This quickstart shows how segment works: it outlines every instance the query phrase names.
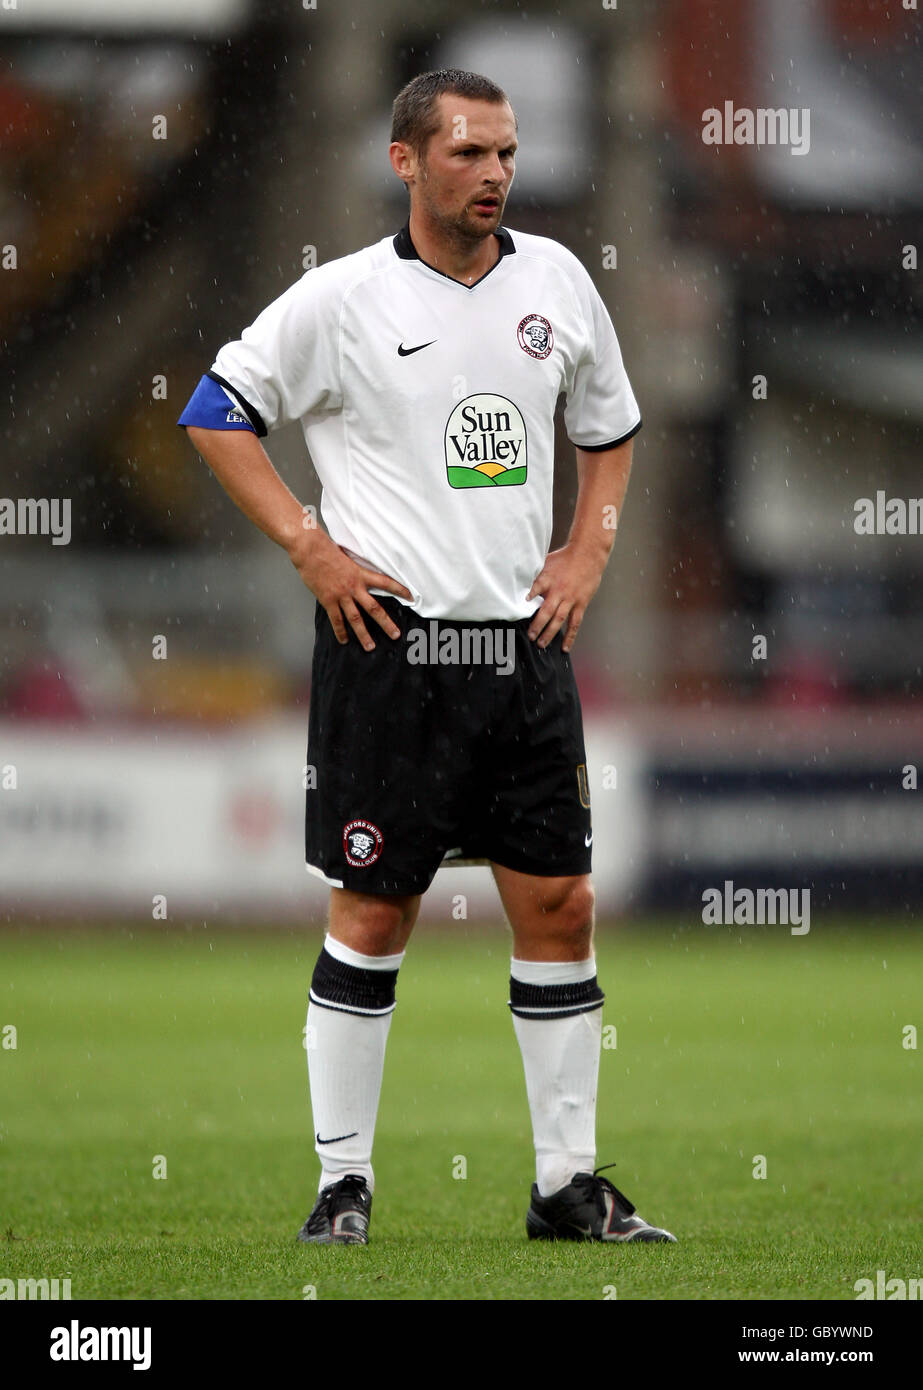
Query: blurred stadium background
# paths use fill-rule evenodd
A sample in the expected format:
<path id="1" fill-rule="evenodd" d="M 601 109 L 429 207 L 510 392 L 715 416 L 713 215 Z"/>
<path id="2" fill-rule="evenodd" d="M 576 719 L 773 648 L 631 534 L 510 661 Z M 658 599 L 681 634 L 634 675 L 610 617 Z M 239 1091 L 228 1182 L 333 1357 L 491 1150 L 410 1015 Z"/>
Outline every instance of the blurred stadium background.
<path id="1" fill-rule="evenodd" d="M 25 0 L 0 10 L 0 335 L 3 351 L 2 498 L 71 499 L 71 538 L 0 534 L 0 911 L 8 921 L 110 916 L 219 922 L 320 919 L 327 891 L 302 869 L 303 768 L 314 604 L 283 555 L 238 515 L 174 422 L 217 350 L 301 274 L 312 247 L 322 263 L 398 230 L 406 199 L 386 160 L 390 102 L 404 80 L 433 65 L 481 69 L 508 89 L 519 117 L 522 149 L 508 225 L 561 239 L 586 263 L 612 313 L 645 422 L 617 549 L 575 652 L 587 720 L 599 900 L 603 916 L 666 909 L 698 914 L 706 884 L 811 888 L 814 913 L 872 904 L 912 918 L 923 890 L 919 677 L 923 636 L 923 536 L 855 534 L 856 499 L 922 495 L 920 279 L 915 263 L 923 190 L 919 14 L 862 0 L 663 0 L 632 4 L 460 3 L 456 0 L 288 0 Z M 810 152 L 702 143 L 704 110 L 734 106 L 811 109 Z M 453 895 L 465 892 L 472 916 L 497 910 L 486 869 L 439 873 L 424 914 L 448 922 Z M 299 428 L 270 438 L 270 455 L 305 504 L 320 501 Z M 572 452 L 561 432 L 555 539 L 564 534 L 576 488 Z"/>

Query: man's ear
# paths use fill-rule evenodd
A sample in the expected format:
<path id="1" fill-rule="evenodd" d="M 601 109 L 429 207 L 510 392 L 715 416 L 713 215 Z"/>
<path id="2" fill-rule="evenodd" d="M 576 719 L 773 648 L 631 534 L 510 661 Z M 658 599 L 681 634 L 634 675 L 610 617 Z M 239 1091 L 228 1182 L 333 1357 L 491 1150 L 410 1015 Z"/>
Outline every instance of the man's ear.
<path id="1" fill-rule="evenodd" d="M 415 178 L 417 171 L 417 158 L 412 148 L 404 142 L 393 142 L 388 149 L 393 171 L 408 186 Z"/>

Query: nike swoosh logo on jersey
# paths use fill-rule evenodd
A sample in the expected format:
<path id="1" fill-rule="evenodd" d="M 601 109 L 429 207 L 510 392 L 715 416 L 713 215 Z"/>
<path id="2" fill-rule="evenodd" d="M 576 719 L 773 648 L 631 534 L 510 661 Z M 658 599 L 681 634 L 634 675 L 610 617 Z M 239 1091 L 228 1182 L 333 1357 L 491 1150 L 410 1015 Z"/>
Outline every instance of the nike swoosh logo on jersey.
<path id="1" fill-rule="evenodd" d="M 585 846 L 590 847 L 592 843 L 593 839 L 593 833 L 592 831 L 587 835 L 585 835 Z"/>
<path id="2" fill-rule="evenodd" d="M 325 1145 L 342 1141 L 357 1135 L 358 1131 L 351 1132 L 352 1133 L 334 1137 L 329 1139 L 321 1139 L 319 1132 L 316 1132 L 316 1140 L 318 1144 Z"/>
<path id="3" fill-rule="evenodd" d="M 407 349 L 401 343 L 398 348 L 398 354 L 403 357 L 413 354 L 433 344 L 436 340 L 431 340 L 430 342 Z"/>

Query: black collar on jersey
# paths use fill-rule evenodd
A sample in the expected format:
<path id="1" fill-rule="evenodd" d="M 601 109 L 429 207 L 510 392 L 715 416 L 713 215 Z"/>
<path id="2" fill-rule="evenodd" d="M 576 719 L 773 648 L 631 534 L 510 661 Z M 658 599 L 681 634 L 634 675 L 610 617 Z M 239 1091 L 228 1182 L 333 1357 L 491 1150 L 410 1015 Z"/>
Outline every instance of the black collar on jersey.
<path id="1" fill-rule="evenodd" d="M 487 272 L 471 285 L 466 285 L 425 262 L 419 255 L 411 239 L 408 221 L 393 239 L 394 250 L 399 258 L 410 260 L 416 259 L 429 268 L 467 289 L 473 289 L 491 274 L 500 263 L 504 255 L 515 254 L 516 250 L 511 234 L 502 226 L 494 234 L 499 242 L 499 254 L 497 262 Z"/>

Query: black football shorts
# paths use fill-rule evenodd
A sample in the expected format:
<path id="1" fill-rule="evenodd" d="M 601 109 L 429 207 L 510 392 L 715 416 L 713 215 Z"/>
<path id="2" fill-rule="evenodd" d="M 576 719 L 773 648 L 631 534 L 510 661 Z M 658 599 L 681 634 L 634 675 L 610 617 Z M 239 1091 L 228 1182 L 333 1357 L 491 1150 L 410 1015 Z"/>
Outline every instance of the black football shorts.
<path id="1" fill-rule="evenodd" d="M 316 606 L 306 785 L 306 867 L 334 886 L 378 894 L 416 894 L 426 891 L 441 863 L 492 861 L 522 873 L 546 876 L 580 875 L 590 872 L 592 831 L 580 702 L 569 656 L 561 651 L 561 632 L 544 651 L 528 639 L 529 618 L 515 623 L 475 624 L 423 618 L 394 598 L 378 596 L 402 633 L 393 641 L 366 615 L 365 623 L 377 646 L 365 652 L 349 626 L 347 644 L 338 644 L 325 609 Z"/>

